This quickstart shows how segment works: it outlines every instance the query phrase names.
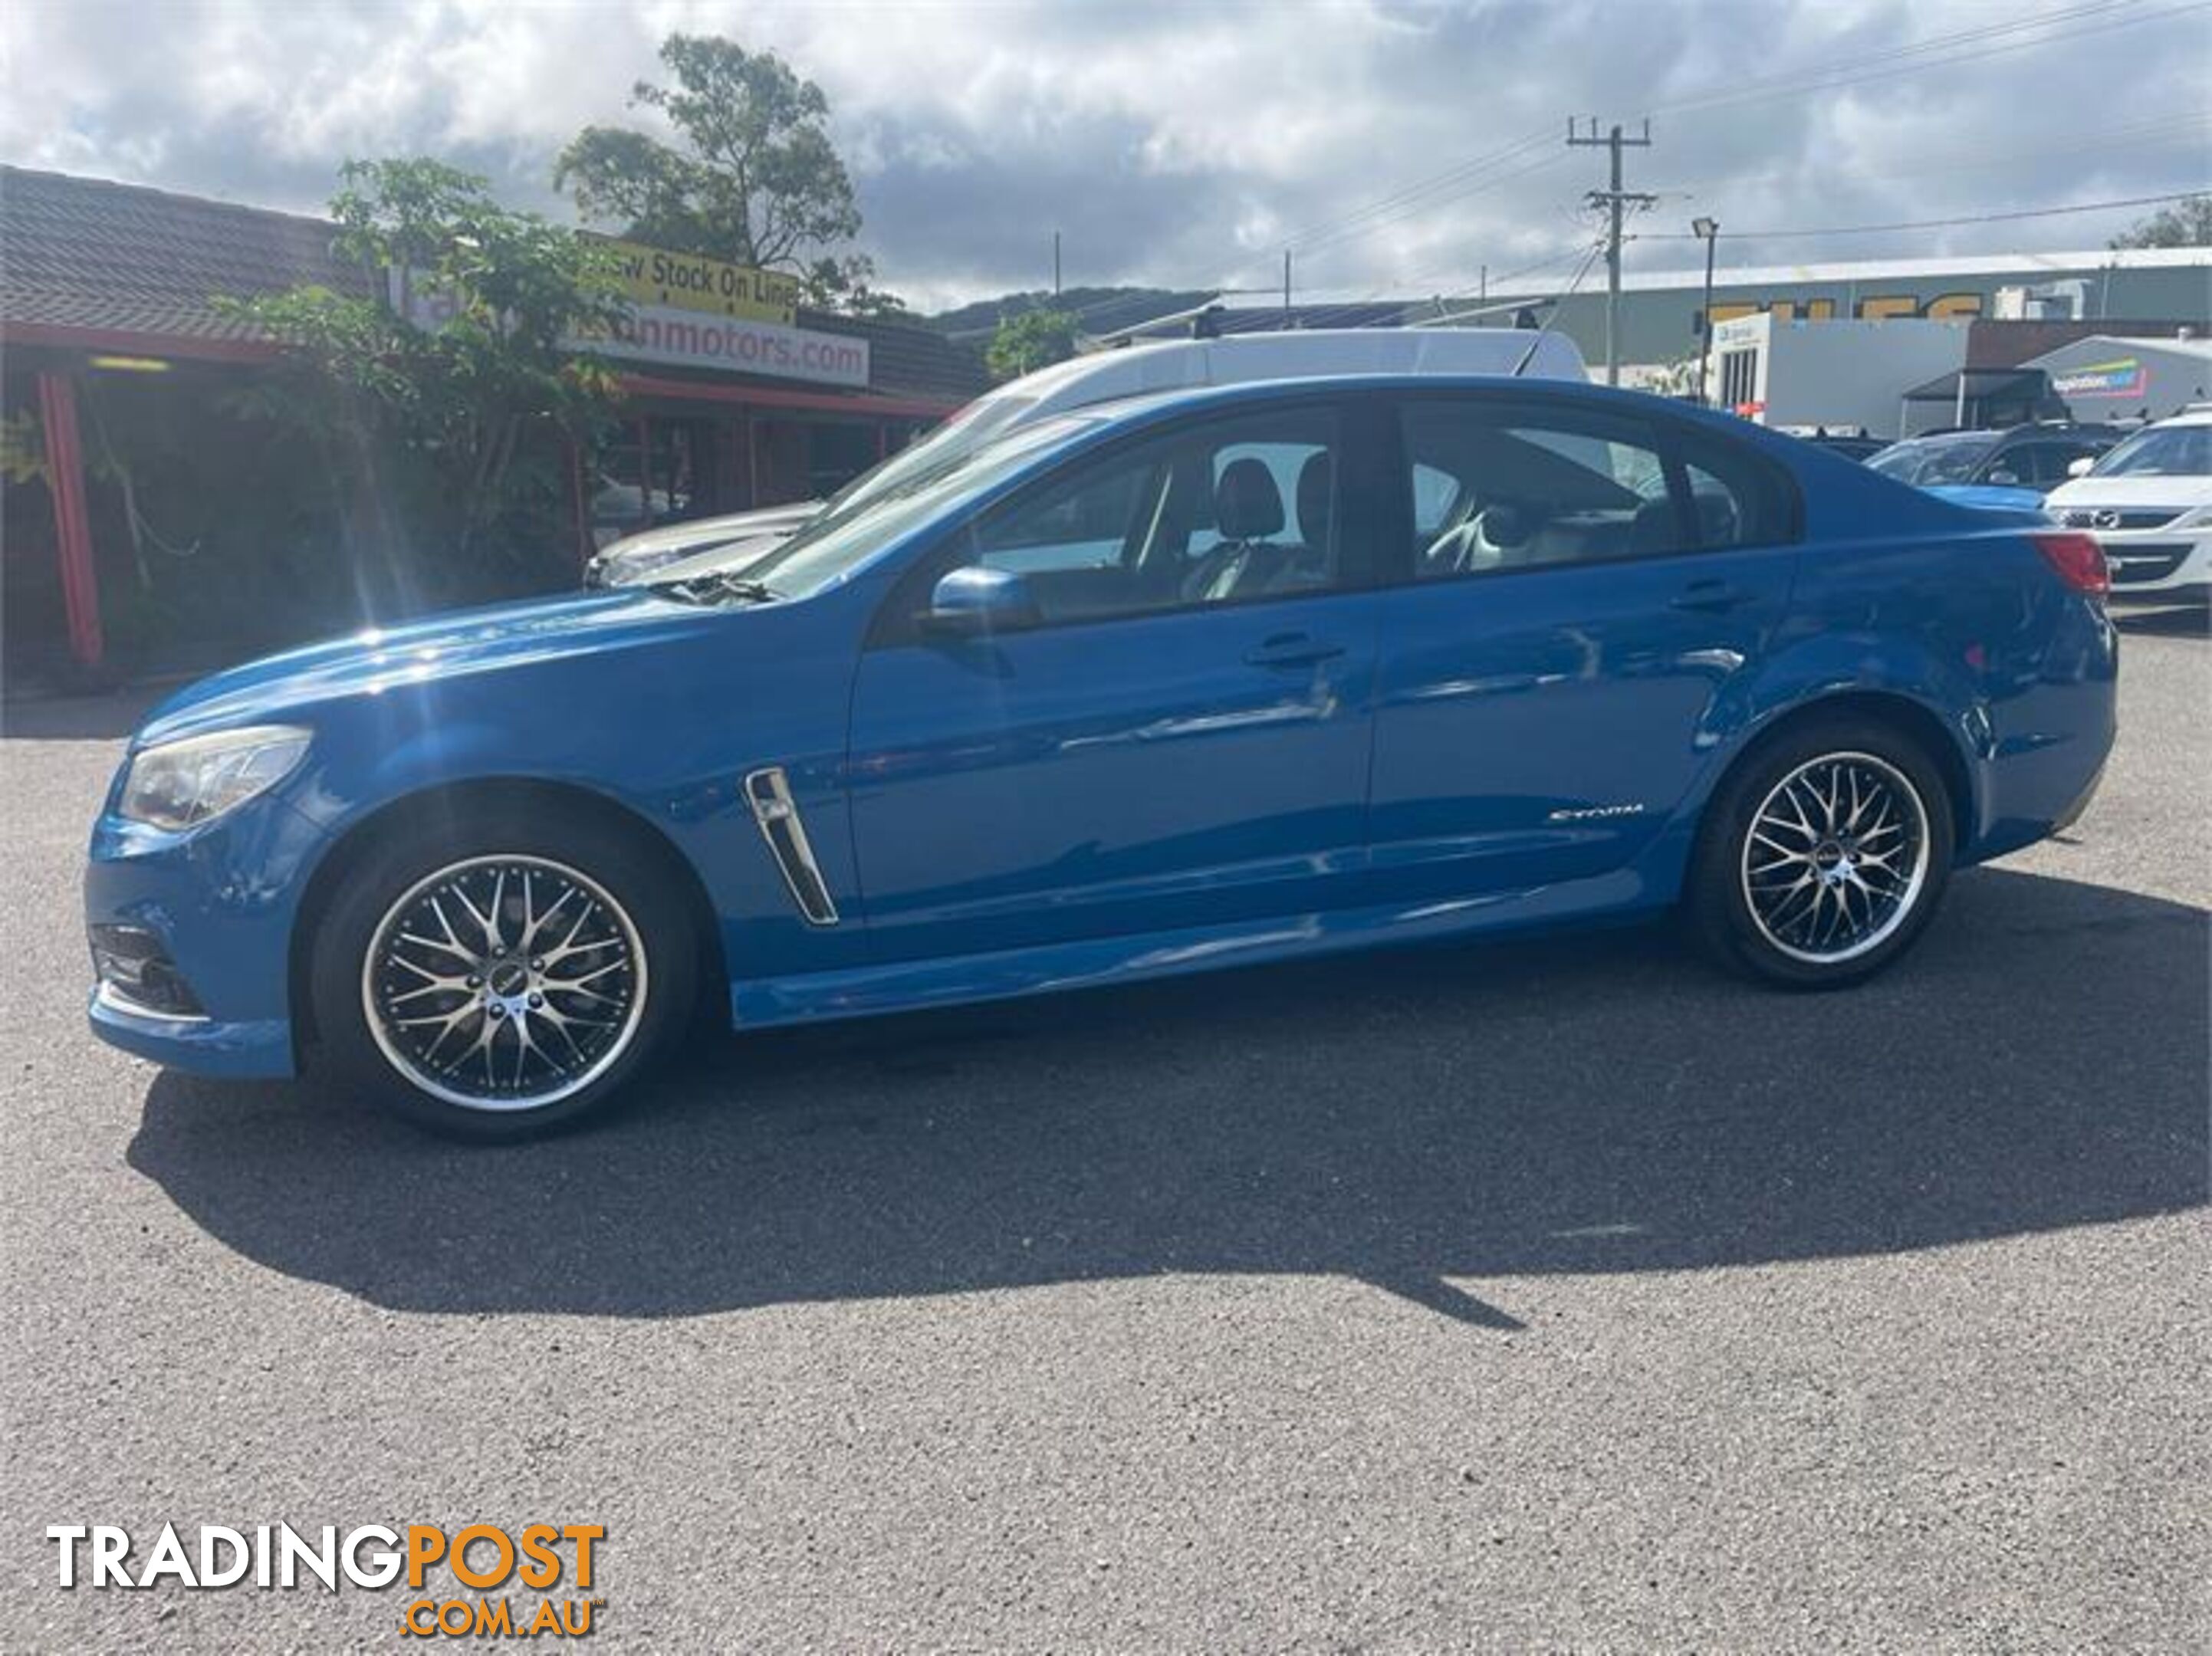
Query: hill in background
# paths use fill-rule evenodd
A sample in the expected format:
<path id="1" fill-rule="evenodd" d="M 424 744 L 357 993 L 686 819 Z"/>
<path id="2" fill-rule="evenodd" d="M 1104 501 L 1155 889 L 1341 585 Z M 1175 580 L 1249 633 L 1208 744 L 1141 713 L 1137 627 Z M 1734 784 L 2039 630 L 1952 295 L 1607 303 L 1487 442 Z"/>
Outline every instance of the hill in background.
<path id="1" fill-rule="evenodd" d="M 947 335 L 986 341 L 1002 318 L 1040 309 L 1057 309 L 1077 312 L 1085 332 L 1105 332 L 1194 306 L 1214 296 L 1211 290 L 1185 291 L 1137 287 L 1066 288 L 1058 296 L 1044 291 L 1012 293 L 921 318 L 925 325 Z"/>

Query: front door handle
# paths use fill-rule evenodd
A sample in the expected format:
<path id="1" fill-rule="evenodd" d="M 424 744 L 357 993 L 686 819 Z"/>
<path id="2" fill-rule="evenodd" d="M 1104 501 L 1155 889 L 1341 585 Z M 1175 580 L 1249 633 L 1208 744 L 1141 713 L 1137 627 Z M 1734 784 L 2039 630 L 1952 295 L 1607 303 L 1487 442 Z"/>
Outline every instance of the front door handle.
<path id="1" fill-rule="evenodd" d="M 1261 666 L 1289 668 L 1309 665 L 1343 655 L 1343 646 L 1316 640 L 1304 634 L 1286 634 L 1272 636 L 1243 655 L 1247 664 Z"/>
<path id="2" fill-rule="evenodd" d="M 1754 601 L 1758 596 L 1756 592 L 1718 579 L 1695 580 L 1669 601 L 1669 607 L 1681 610 L 1716 613 L 1723 612 Z"/>

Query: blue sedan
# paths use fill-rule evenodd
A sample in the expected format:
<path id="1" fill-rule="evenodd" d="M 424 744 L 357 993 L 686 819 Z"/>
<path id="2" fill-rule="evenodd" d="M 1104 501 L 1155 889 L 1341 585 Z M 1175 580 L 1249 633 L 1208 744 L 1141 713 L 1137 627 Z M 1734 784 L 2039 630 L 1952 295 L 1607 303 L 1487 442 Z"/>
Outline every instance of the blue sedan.
<path id="1" fill-rule="evenodd" d="M 1040 422 L 686 580 L 446 616 L 284 654 L 206 679 L 161 707 L 133 740 L 94 832 L 87 885 L 97 1033 L 165 1065 L 210 1075 L 342 1079 L 446 1131 L 499 1139 L 574 1120 L 638 1077 L 706 1001 L 741 1029 L 921 1008 L 1387 944 L 1676 912 L 1717 959 L 1769 984 L 1827 989 L 1887 967 L 1926 930 L 1952 870 L 2051 834 L 2086 805 L 2113 738 L 2117 658 L 2101 555 L 2089 537 L 1966 510 L 1789 438 L 1633 393 L 1527 379 L 1354 377 L 1143 396 Z"/>

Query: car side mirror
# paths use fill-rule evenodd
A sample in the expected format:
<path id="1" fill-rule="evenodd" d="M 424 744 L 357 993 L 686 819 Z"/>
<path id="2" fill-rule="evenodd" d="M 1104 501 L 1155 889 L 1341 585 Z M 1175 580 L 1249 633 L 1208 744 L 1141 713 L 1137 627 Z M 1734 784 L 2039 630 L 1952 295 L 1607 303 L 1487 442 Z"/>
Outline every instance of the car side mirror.
<path id="1" fill-rule="evenodd" d="M 970 566 L 952 570 L 940 578 L 933 591 L 930 605 L 919 619 L 924 631 L 945 637 L 979 637 L 1035 627 L 1042 616 L 1026 579 L 1018 573 Z"/>
<path id="2" fill-rule="evenodd" d="M 2080 478 L 2087 476 L 2094 468 L 2096 459 L 2095 456 L 2083 455 L 2069 463 L 2066 475 L 2070 478 Z"/>

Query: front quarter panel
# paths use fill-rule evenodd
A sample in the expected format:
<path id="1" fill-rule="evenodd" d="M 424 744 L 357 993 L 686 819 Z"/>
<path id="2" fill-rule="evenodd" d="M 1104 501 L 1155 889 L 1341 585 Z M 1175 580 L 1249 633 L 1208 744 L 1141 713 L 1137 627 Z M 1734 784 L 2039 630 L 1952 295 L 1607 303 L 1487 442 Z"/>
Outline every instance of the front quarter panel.
<path id="1" fill-rule="evenodd" d="M 149 926 L 159 934 L 209 1014 L 190 1051 L 178 1028 L 156 1028 L 95 1004 L 94 1020 L 110 1040 L 191 1067 L 234 1074 L 284 1074 L 291 1070 L 289 963 L 302 901 L 333 850 L 392 808 L 464 785 L 520 781 L 580 789 L 617 805 L 666 841 L 697 875 L 733 970 L 780 975 L 857 964 L 864 944 L 858 926 L 811 927 L 799 918 L 743 798 L 743 775 L 764 765 L 784 767 L 835 901 L 854 914 L 860 907 L 841 778 L 846 713 L 861 604 L 842 590 L 786 605 L 684 612 L 664 623 L 607 631 L 584 647 L 366 663 L 286 682 L 243 671 L 213 697 L 186 698 L 149 730 L 158 741 L 217 700 L 232 723 L 287 721 L 312 729 L 314 741 L 301 769 L 275 789 L 202 828 L 166 834 L 105 811 L 94 828 L 85 890 L 89 921 Z M 545 825 L 557 840 L 557 802 Z"/>
<path id="2" fill-rule="evenodd" d="M 857 880 L 841 784 L 847 706 L 859 628 L 851 593 L 836 591 L 799 604 L 710 611 L 701 627 L 514 671 L 434 678 L 322 709 L 313 765 L 293 794 L 295 808 L 335 840 L 395 802 L 458 785 L 506 779 L 550 783 L 591 792 L 618 804 L 665 838 L 694 869 L 720 926 L 732 970 L 807 971 L 854 963 L 862 946 L 857 927 L 812 928 L 799 916 L 745 803 L 741 781 L 751 769 L 782 766 L 840 911 L 858 913 Z"/>

